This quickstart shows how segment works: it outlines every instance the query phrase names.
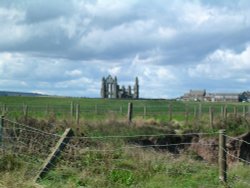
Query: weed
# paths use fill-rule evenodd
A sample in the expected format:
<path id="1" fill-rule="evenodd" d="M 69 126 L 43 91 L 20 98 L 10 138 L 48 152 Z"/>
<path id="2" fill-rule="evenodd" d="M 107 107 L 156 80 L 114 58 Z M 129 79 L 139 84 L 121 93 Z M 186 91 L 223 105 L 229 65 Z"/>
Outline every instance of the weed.
<path id="1" fill-rule="evenodd" d="M 15 156 L 12 154 L 8 154 L 6 155 L 1 155 L 0 158 L 0 171 L 9 171 L 7 172 L 12 171 L 20 169 L 20 168 L 22 165 L 21 161 Z"/>
<path id="2" fill-rule="evenodd" d="M 125 169 L 113 169 L 108 175 L 108 179 L 113 182 L 126 185 L 127 186 L 129 186 L 133 184 L 135 177 L 134 179 L 134 175 L 132 171 Z"/>

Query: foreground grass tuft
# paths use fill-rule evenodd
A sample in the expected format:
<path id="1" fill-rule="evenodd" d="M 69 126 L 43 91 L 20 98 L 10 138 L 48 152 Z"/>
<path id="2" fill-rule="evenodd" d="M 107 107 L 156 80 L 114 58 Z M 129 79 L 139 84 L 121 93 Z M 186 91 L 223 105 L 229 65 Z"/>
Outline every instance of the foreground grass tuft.
<path id="1" fill-rule="evenodd" d="M 24 188 L 35 188 L 39 187 L 50 188 L 58 187 L 63 188 L 71 188 L 94 187 L 103 188 L 109 187 L 122 188 L 126 187 L 147 188 L 167 187 L 180 188 L 186 187 L 195 188 L 209 188 L 215 187 L 221 188 L 226 187 L 218 181 L 218 169 L 216 164 L 210 164 L 200 159 L 195 153 L 189 152 L 183 152 L 179 154 L 172 154 L 164 150 L 157 148 L 150 147 L 150 148 L 135 147 L 137 142 L 134 142 L 134 138 L 102 138 L 103 136 L 114 135 L 132 136 L 135 135 L 153 135 L 174 133 L 172 127 L 165 124 L 159 124 L 149 125 L 147 121 L 144 126 L 140 119 L 139 127 L 137 124 L 129 125 L 122 121 L 117 121 L 111 118 L 110 120 L 92 123 L 86 122 L 80 126 L 73 125 L 76 136 L 95 137 L 101 137 L 96 139 L 89 138 L 81 143 L 73 139 L 74 146 L 80 148 L 77 155 L 65 157 L 67 153 L 63 153 L 56 165 L 45 177 L 36 184 L 32 181 L 41 165 L 38 160 L 38 153 L 32 153 L 32 158 L 26 158 L 16 155 L 6 153 L 0 157 L 0 187 L 7 188 L 17 187 Z M 249 165 L 236 164 L 229 168 L 228 186 L 232 187 L 245 187 L 250 173 Z M 70 122 L 58 122 L 51 118 L 49 122 L 31 120 L 31 124 L 36 124 L 37 128 L 42 129 L 47 132 L 50 129 L 46 126 L 53 126 L 50 130 L 60 133 L 66 128 L 62 124 L 69 126 Z M 231 122 L 231 131 L 237 125 Z M 184 129 L 179 131 L 193 131 L 190 129 Z M 242 126 L 249 125 L 242 121 Z M 28 147 L 37 148 L 32 146 L 32 141 Z M 238 122 L 242 120 L 234 120 Z M 16 142 L 17 146 L 20 143 Z M 45 139 L 43 146 L 45 145 Z"/>

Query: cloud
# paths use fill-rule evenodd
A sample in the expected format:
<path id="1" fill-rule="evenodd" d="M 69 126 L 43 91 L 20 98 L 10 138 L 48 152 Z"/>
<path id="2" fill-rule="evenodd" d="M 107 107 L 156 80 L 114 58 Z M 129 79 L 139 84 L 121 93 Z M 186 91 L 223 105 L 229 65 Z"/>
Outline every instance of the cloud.
<path id="1" fill-rule="evenodd" d="M 66 73 L 65 74 L 71 77 L 77 77 L 82 75 L 82 72 L 80 70 L 76 69 L 71 71 L 66 71 Z"/>
<path id="2" fill-rule="evenodd" d="M 13 1 L 1 0 L 0 5 L 0 22 L 1 26 L 0 41 L 0 84 L 3 89 L 11 89 L 18 88 L 28 91 L 40 91 L 55 94 L 94 96 L 99 96 L 100 79 L 109 74 L 117 76 L 122 85 L 133 84 L 134 79 L 137 75 L 141 84 L 141 96 L 148 97 L 168 97 L 180 95 L 188 89 L 197 88 L 208 88 L 213 89 L 231 87 L 236 90 L 247 88 L 249 66 L 250 22 L 250 6 L 247 0 L 231 1 L 209 1 L 205 0 L 191 1 L 172 0 L 174 1 L 156 0 L 141 1 L 137 0 L 120 1 L 116 0 L 61 0 L 49 1 L 45 0 L 29 1 Z"/>
<path id="3" fill-rule="evenodd" d="M 250 46 L 248 45 L 245 49 L 245 50 L 239 53 L 237 53 L 231 50 L 226 49 L 222 50 L 221 49 L 217 50 L 208 56 L 202 63 L 198 64 L 192 69 L 190 67 L 189 72 L 190 76 L 195 77 L 208 77 L 212 79 L 222 79 L 233 78 L 239 76 L 247 77 L 250 70 L 250 64 L 249 60 L 250 56 Z"/>

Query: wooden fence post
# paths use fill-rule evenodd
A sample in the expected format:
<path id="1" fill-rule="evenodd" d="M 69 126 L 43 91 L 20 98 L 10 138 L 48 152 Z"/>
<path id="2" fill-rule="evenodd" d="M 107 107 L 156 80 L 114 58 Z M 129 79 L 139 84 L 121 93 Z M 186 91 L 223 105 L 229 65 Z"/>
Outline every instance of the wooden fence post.
<path id="1" fill-rule="evenodd" d="M 238 112 L 237 106 L 234 106 L 234 117 L 237 118 L 237 110 Z"/>
<path id="2" fill-rule="evenodd" d="M 219 168 L 219 180 L 223 182 L 224 183 L 228 182 L 227 181 L 227 158 L 226 141 L 226 135 L 225 137 L 226 131 L 224 130 L 219 130 L 219 151 L 218 155 L 219 154 L 218 158 Z"/>
<path id="3" fill-rule="evenodd" d="M 28 113 L 28 105 L 23 105 L 23 109 L 24 117 L 25 121 L 27 121 Z"/>
<path id="4" fill-rule="evenodd" d="M 198 117 L 199 115 L 199 121 L 201 119 L 202 115 L 202 105 L 200 101 L 199 105 L 198 109 L 199 107 Z"/>
<path id="5" fill-rule="evenodd" d="M 132 122 L 133 108 L 133 103 L 128 103 L 128 122 L 131 123 Z"/>
<path id="6" fill-rule="evenodd" d="M 70 113 L 71 119 L 73 117 L 74 113 L 74 104 L 75 103 L 71 102 L 70 107 Z"/>
<path id="7" fill-rule="evenodd" d="M 72 132 L 71 128 L 69 128 L 65 130 L 64 134 L 63 134 L 58 142 L 55 147 L 53 151 L 48 157 L 44 163 L 41 169 L 35 179 L 35 182 L 44 177 L 46 174 L 51 168 L 52 167 L 56 165 L 54 164 L 60 155 L 62 150 L 63 150 L 69 141 L 71 139 L 69 138 L 73 136 L 73 130 Z"/>
<path id="8" fill-rule="evenodd" d="M 80 120 L 79 116 L 80 110 L 80 105 L 78 104 L 76 104 L 76 122 L 78 126 L 79 124 L 79 118 Z"/>
<path id="9" fill-rule="evenodd" d="M 196 120 L 197 116 L 197 109 L 195 105 L 194 107 L 194 117 Z"/>
<path id="10" fill-rule="evenodd" d="M 120 106 L 120 115 L 124 114 L 123 113 L 123 108 L 124 107 Z"/>
<path id="11" fill-rule="evenodd" d="M 4 115 L 4 103 L 1 107 L 1 114 Z"/>
<path id="12" fill-rule="evenodd" d="M 143 115 L 144 119 L 146 119 L 147 113 L 147 108 L 148 107 L 144 106 L 144 117 Z"/>
<path id="13" fill-rule="evenodd" d="M 189 113 L 187 105 L 185 107 L 185 122 L 186 126 L 188 123 L 188 119 Z"/>
<path id="14" fill-rule="evenodd" d="M 3 133 L 4 121 L 4 117 L 5 116 L 1 115 L 0 120 L 0 145 L 2 145 Z"/>
<path id="15" fill-rule="evenodd" d="M 245 119 L 246 117 L 246 106 L 244 104 L 242 111 L 242 115 Z"/>
<path id="16" fill-rule="evenodd" d="M 224 117 L 224 106 L 221 106 L 221 119 L 225 118 Z"/>
<path id="17" fill-rule="evenodd" d="M 228 109 L 227 111 L 227 106 L 224 106 L 224 119 L 227 120 L 227 113 Z"/>
<path id="18" fill-rule="evenodd" d="M 195 128 L 198 128 L 199 126 L 199 120 L 197 110 L 197 106 L 194 106 L 194 122 Z"/>
<path id="19" fill-rule="evenodd" d="M 213 130 L 214 126 L 213 128 L 214 118 L 214 110 L 210 105 L 209 109 L 210 119 L 210 126 Z"/>
<path id="20" fill-rule="evenodd" d="M 49 114 L 49 105 L 47 103 L 46 108 L 46 116 L 50 115 Z"/>
<path id="21" fill-rule="evenodd" d="M 98 105 L 96 103 L 95 108 L 95 114 L 98 114 Z"/>
<path id="22" fill-rule="evenodd" d="M 3 104 L 2 109 L 2 115 L 5 115 L 7 110 L 7 108 L 6 104 Z"/>
<path id="23" fill-rule="evenodd" d="M 169 116 L 169 121 L 172 121 L 172 104 L 170 102 L 168 106 Z"/>

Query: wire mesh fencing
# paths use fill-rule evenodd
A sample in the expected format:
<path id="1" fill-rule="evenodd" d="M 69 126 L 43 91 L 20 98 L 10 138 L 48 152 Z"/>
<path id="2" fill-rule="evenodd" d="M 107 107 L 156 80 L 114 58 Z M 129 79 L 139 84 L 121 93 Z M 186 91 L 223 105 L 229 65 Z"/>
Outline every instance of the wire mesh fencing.
<path id="1" fill-rule="evenodd" d="M 72 135 L 69 137 L 69 142 L 62 142 L 66 148 L 60 150 L 61 155 L 54 155 L 55 161 L 46 161 L 63 135 L 56 133 L 57 130 L 50 127 L 45 129 L 34 125 L 33 126 L 15 122 L 7 118 L 1 117 L 1 152 L 2 156 L 9 155 L 13 155 L 20 159 L 21 163 L 24 163 L 27 168 L 27 176 L 34 179 L 40 171 L 42 166 L 46 162 L 50 164 L 46 171 L 53 169 L 59 171 L 66 171 L 67 168 L 73 168 L 80 172 L 87 170 L 89 174 L 108 173 L 108 178 L 104 181 L 116 181 L 117 178 L 117 183 L 124 183 L 121 177 L 115 177 L 118 173 L 129 177 L 126 180 L 127 185 L 135 181 L 136 176 L 133 174 L 140 173 L 139 168 L 143 168 L 147 169 L 156 168 L 155 171 L 164 169 L 165 174 L 171 176 L 171 173 L 182 173 L 192 175 L 193 171 L 186 168 L 180 169 L 184 171 L 177 172 L 172 169 L 167 167 L 171 162 L 182 156 L 197 157 L 196 153 L 184 152 L 192 145 L 198 145 L 202 147 L 208 147 L 212 146 L 221 148 L 226 155 L 218 155 L 218 161 L 224 161 L 227 166 L 229 156 L 237 161 L 250 165 L 250 155 L 241 155 L 238 153 L 231 153 L 226 145 L 221 145 L 217 143 L 208 144 L 200 142 L 193 142 L 192 137 L 203 136 L 216 137 L 221 136 L 225 139 L 235 140 L 244 145 L 244 147 L 249 147 L 249 141 L 229 136 L 225 132 L 195 133 L 175 134 L 177 133 L 129 135 L 102 135 L 98 136 Z M 245 179 L 235 174 L 234 179 L 247 185 L 250 185 Z M 219 168 L 226 175 L 231 168 Z M 155 164 L 151 164 L 155 161 L 161 161 L 161 165 Z M 138 166 L 131 165 L 132 162 L 136 162 Z M 209 166 L 209 163 L 204 163 L 204 166 Z M 223 179 L 227 183 L 227 178 Z"/>

